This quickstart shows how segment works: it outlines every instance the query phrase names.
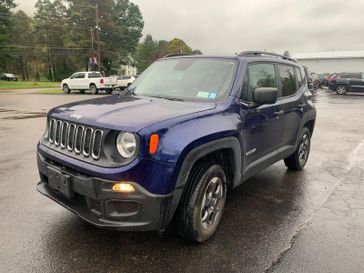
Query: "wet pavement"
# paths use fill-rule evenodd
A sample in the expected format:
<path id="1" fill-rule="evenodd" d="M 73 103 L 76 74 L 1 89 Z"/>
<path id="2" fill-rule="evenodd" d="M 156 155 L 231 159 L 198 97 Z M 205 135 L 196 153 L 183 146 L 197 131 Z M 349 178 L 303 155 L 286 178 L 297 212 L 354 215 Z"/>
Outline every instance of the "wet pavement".
<path id="1" fill-rule="evenodd" d="M 316 99 L 318 115 L 309 162 L 302 172 L 288 172 L 283 163 L 279 162 L 249 180 L 229 194 L 222 222 L 216 235 L 209 241 L 201 245 L 191 244 L 179 238 L 172 227 L 160 236 L 157 232 L 131 233 L 100 230 L 86 223 L 60 206 L 37 193 L 34 187 L 38 181 L 35 153 L 36 143 L 43 133 L 46 111 L 53 106 L 65 103 L 95 97 L 90 95 L 47 95 L 0 93 L 0 102 L 0 272 L 364 272 L 364 96 L 356 95 L 338 96 L 321 89 Z"/>

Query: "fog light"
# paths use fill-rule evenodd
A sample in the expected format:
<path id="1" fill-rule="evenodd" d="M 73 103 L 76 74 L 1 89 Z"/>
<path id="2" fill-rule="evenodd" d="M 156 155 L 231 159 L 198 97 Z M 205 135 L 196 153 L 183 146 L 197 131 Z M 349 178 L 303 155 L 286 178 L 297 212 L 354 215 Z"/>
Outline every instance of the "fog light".
<path id="1" fill-rule="evenodd" d="M 128 193 L 129 192 L 134 192 L 135 190 L 135 189 L 131 184 L 127 183 L 117 183 L 113 185 L 112 189 L 115 191 Z"/>

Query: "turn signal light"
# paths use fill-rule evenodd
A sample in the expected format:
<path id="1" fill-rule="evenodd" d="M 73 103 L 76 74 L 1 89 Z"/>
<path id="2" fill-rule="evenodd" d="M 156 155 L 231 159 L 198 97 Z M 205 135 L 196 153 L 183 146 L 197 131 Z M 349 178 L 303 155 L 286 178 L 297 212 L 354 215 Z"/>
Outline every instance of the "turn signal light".
<path id="1" fill-rule="evenodd" d="M 159 137 L 158 134 L 152 134 L 150 137 L 149 149 L 149 153 L 152 155 L 154 155 L 156 153 L 158 146 L 159 141 Z"/>
<path id="2" fill-rule="evenodd" d="M 135 190 L 135 189 L 131 184 L 127 183 L 117 183 L 113 185 L 112 190 L 120 192 L 128 193 L 136 191 Z"/>

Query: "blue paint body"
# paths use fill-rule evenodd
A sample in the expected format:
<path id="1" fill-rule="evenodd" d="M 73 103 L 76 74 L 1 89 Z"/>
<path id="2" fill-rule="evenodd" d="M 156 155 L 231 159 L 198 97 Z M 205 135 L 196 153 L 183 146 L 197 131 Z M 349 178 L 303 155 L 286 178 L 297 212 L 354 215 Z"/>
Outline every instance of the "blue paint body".
<path id="1" fill-rule="evenodd" d="M 138 183 L 151 193 L 160 194 L 170 194 L 174 189 L 181 165 L 189 152 L 200 145 L 226 137 L 234 137 L 238 139 L 241 146 L 243 164 L 239 171 L 243 174 L 245 166 L 257 159 L 268 151 L 273 151 L 281 146 L 282 133 L 284 128 L 293 128 L 292 137 L 286 140 L 294 145 L 301 121 L 301 113 L 293 111 L 282 123 L 274 121 L 273 112 L 291 100 L 295 102 L 301 98 L 304 91 L 298 92 L 295 97 L 276 102 L 277 107 L 266 105 L 261 106 L 259 111 L 249 111 L 248 107 L 239 101 L 239 94 L 245 74 L 246 65 L 250 62 L 262 61 L 258 58 L 250 58 L 248 62 L 245 58 L 233 57 L 238 63 L 236 75 L 230 95 L 223 101 L 189 102 L 168 101 L 161 99 L 136 96 L 122 96 L 116 95 L 108 97 L 83 101 L 54 108 L 49 112 L 49 116 L 69 121 L 72 114 L 82 115 L 82 124 L 103 128 L 137 133 L 140 137 L 140 149 L 139 154 L 135 161 L 125 166 L 114 168 L 101 167 L 68 157 L 39 144 L 39 152 L 55 160 L 64 165 L 89 175 L 115 181 L 128 180 Z M 157 133 L 160 138 L 159 144 L 156 154 L 152 155 L 148 154 L 148 143 L 151 133 Z M 253 148 L 257 149 L 257 153 L 248 160 L 243 153 Z M 273 119 L 271 123 L 262 128 L 262 123 L 266 123 Z M 285 121 L 293 124 L 284 124 Z M 292 110 L 287 109 L 287 113 Z"/>

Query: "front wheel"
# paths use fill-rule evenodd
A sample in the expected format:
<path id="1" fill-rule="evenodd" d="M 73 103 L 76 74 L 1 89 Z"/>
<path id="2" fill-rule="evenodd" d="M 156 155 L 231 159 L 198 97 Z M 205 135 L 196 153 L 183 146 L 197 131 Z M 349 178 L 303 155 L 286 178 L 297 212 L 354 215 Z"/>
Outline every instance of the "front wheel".
<path id="1" fill-rule="evenodd" d="M 180 206 L 176 218 L 177 228 L 180 235 L 185 238 L 191 241 L 201 243 L 213 236 L 216 231 L 221 219 L 226 200 L 227 186 L 226 176 L 224 171 L 220 165 L 205 162 L 194 168 L 191 173 L 184 196 L 182 197 Z"/>
<path id="2" fill-rule="evenodd" d="M 66 94 L 69 94 L 71 90 L 70 90 L 68 85 L 66 84 L 64 84 L 62 90 L 63 88 L 63 92 Z"/>
<path id="3" fill-rule="evenodd" d="M 342 95 L 347 94 L 345 93 L 349 90 L 348 89 L 346 85 L 338 85 L 336 88 L 336 93 L 340 95 Z"/>
<path id="4" fill-rule="evenodd" d="M 90 84 L 90 90 L 91 94 L 97 95 L 96 94 L 98 93 L 98 89 L 97 89 L 96 85 L 92 84 L 91 86 Z"/>
<path id="5" fill-rule="evenodd" d="M 299 171 L 297 170 L 302 170 L 306 164 L 308 160 L 309 154 L 310 153 L 311 135 L 310 130 L 306 127 L 304 127 L 302 132 L 301 134 L 300 141 L 296 150 L 291 156 L 285 159 L 284 160 L 285 164 L 288 169 Z"/>

